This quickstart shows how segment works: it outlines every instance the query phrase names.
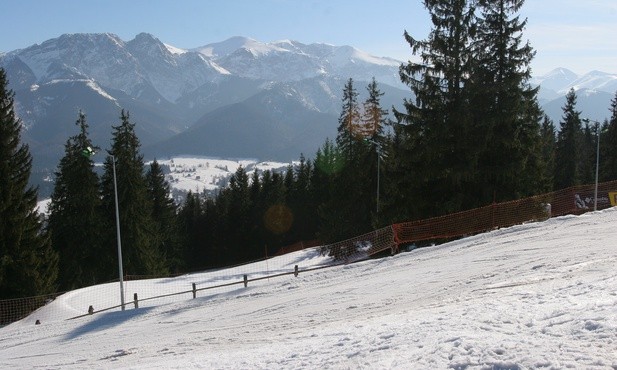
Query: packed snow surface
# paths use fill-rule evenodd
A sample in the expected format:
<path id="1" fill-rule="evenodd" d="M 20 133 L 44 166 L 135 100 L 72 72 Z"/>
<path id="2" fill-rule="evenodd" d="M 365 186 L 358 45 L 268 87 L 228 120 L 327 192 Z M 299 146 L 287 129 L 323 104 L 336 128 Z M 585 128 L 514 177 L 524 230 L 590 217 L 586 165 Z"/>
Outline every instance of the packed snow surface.
<path id="1" fill-rule="evenodd" d="M 290 270 L 297 264 L 302 272 L 296 277 L 292 274 L 224 288 L 200 291 L 194 300 L 190 294 L 143 302 L 138 309 L 115 310 L 71 320 L 65 318 L 86 312 L 88 305 L 102 307 L 119 303 L 118 283 L 85 288 L 65 294 L 23 320 L 0 329 L 0 368 L 239 369 L 518 369 L 617 369 L 617 209 L 613 209 L 577 216 L 567 216 L 486 233 L 437 246 L 421 248 L 389 257 L 305 272 L 307 268 L 332 262 L 312 249 L 245 266 L 166 279 L 127 282 L 126 295 L 146 289 L 167 293 L 166 286 L 175 284 L 187 286 L 191 281 L 203 286 L 241 279 L 243 272 L 257 277 Z"/>

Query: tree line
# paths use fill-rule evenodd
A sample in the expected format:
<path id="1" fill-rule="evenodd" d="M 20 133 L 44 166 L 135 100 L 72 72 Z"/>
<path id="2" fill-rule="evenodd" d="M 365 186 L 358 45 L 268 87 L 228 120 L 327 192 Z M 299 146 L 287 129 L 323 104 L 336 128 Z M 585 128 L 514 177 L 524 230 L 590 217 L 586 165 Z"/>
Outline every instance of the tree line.
<path id="1" fill-rule="evenodd" d="M 58 166 L 47 220 L 35 211 L 37 189 L 27 185 L 32 163 L 27 146 L 20 143 L 21 124 L 14 114 L 13 99 L 4 71 L 0 70 L 0 298 L 11 298 L 76 288 L 117 279 L 116 222 L 121 226 L 124 274 L 157 276 L 224 266 L 264 258 L 295 242 L 317 240 L 323 243 L 344 240 L 392 223 L 416 220 L 515 199 L 594 181 L 597 141 L 600 137 L 600 181 L 617 179 L 617 93 L 609 108 L 610 118 L 604 122 L 586 121 L 576 107 L 576 91 L 569 91 L 558 128 L 542 111 L 537 100 L 538 88 L 529 85 L 534 49 L 522 37 L 526 22 L 518 17 L 523 0 L 424 0 L 433 25 L 426 40 L 418 40 L 404 32 L 415 60 L 400 65 L 400 78 L 410 89 L 410 98 L 404 100 L 403 109 L 390 112 L 380 105 L 381 92 L 374 78 L 366 87 L 369 97 L 361 102 L 352 78 L 344 86 L 336 139 L 327 139 L 310 160 L 301 155 L 299 162 L 282 173 L 270 171 L 248 173 L 241 166 L 232 176 L 228 185 L 213 196 L 189 192 L 181 205 L 174 202 L 161 167 L 156 160 L 146 166 L 129 112 L 121 111 L 118 126 L 113 126 L 111 147 L 104 150 L 95 146 L 89 138 L 86 116 L 80 111 L 76 121 L 77 133 L 66 141 L 65 153 Z M 96 174 L 96 157 L 104 161 L 101 175 Z M 116 219 L 116 195 L 119 207 Z"/>

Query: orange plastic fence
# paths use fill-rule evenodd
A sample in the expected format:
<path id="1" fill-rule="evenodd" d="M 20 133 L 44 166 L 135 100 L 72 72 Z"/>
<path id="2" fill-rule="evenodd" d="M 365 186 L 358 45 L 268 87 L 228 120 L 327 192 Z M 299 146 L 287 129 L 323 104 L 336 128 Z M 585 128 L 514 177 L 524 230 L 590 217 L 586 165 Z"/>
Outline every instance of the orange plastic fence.
<path id="1" fill-rule="evenodd" d="M 395 242 L 399 245 L 411 244 L 422 241 L 451 239 L 524 223 L 543 220 L 551 217 L 569 214 L 580 214 L 594 209 L 595 185 L 583 185 L 545 194 L 508 202 L 498 203 L 483 207 L 444 216 L 410 222 L 399 223 L 392 226 L 395 234 Z M 600 210 L 617 205 L 617 180 L 598 184 L 598 192 L 597 209 Z"/>

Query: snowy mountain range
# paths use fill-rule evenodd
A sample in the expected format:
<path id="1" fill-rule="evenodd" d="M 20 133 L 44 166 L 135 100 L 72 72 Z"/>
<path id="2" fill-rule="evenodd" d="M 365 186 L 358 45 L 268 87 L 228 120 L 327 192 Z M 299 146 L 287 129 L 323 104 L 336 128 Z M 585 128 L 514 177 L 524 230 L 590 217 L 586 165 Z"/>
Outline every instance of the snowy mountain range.
<path id="1" fill-rule="evenodd" d="M 238 37 L 188 50 L 181 49 L 165 44 L 152 35 L 143 33 L 127 42 L 112 34 L 68 34 L 22 49 L 9 52 L 0 56 L 0 65 L 6 69 L 15 96 L 17 113 L 24 122 L 24 140 L 30 144 L 36 163 L 54 168 L 67 138 L 77 132 L 74 123 L 80 109 L 86 113 L 93 141 L 104 149 L 109 146 L 112 125 L 118 124 L 121 108 L 130 112 L 146 156 L 165 157 L 180 154 L 257 158 L 288 161 L 299 157 L 302 152 L 311 157 L 326 138 L 335 136 L 343 84 L 352 77 L 360 94 L 373 76 L 381 85 L 385 106 L 400 104 L 406 92 L 398 80 L 398 60 L 374 57 L 352 47 L 321 44 L 304 44 L 294 41 L 264 43 L 244 37 Z"/>
<path id="2" fill-rule="evenodd" d="M 362 101 L 368 82 L 374 77 L 383 93 L 382 107 L 402 106 L 403 99 L 410 96 L 409 89 L 400 83 L 398 73 L 400 61 L 372 56 L 353 47 L 324 44 L 306 44 L 289 40 L 266 43 L 241 36 L 187 50 L 163 43 L 153 35 L 143 33 L 128 42 L 113 34 L 66 34 L 29 47 L 0 54 L 0 64 L 7 72 L 11 89 L 15 91 L 16 110 L 24 125 L 23 140 L 29 144 L 36 166 L 52 169 L 57 165 L 67 138 L 77 133 L 75 125 L 79 109 L 86 113 L 93 142 L 102 148 L 110 147 L 112 125 L 118 125 L 121 108 L 129 111 L 147 159 L 184 155 L 215 156 L 227 158 L 250 158 L 288 162 L 298 158 L 301 153 L 311 158 L 327 138 L 336 136 L 343 84 L 351 77 Z M 578 107 L 586 117 L 601 121 L 608 116 L 608 108 L 617 88 L 617 76 L 595 71 L 580 77 L 565 69 L 558 69 L 546 75 L 534 78 L 532 83 L 541 85 L 540 99 L 547 113 L 558 123 L 566 93 L 571 87 L 579 91 Z"/>

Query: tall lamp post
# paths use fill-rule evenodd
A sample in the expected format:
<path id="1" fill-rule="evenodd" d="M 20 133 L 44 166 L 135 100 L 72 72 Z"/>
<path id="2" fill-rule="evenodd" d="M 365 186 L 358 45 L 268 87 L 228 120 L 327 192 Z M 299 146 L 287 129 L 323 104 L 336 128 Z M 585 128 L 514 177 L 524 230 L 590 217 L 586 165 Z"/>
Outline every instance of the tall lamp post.
<path id="1" fill-rule="evenodd" d="M 600 123 L 597 121 L 589 119 L 583 119 L 582 121 L 586 123 L 590 123 L 591 122 L 595 123 L 596 127 L 597 144 L 596 157 L 596 163 L 595 180 L 594 203 L 594 211 L 598 210 L 597 209 L 598 187 L 599 164 L 599 154 L 600 132 Z"/>
<path id="2" fill-rule="evenodd" d="M 366 138 L 365 141 L 374 145 L 375 145 L 377 156 L 377 179 L 376 200 L 376 213 L 378 216 L 379 212 L 379 208 L 380 188 L 380 163 L 382 156 L 381 148 L 379 144 L 379 143 L 374 140 Z"/>
<path id="3" fill-rule="evenodd" d="M 115 157 L 111 154 L 113 175 L 114 186 L 115 208 L 116 223 L 117 239 L 117 247 L 119 267 L 120 297 L 121 295 L 121 308 L 124 312 L 125 306 L 123 276 L 122 250 L 121 247 L 120 221 L 119 218 L 119 207 L 117 185 L 116 176 Z"/>
<path id="4" fill-rule="evenodd" d="M 114 187 L 115 211 L 116 224 L 117 238 L 117 247 L 119 267 L 120 296 L 121 300 L 121 308 L 124 312 L 125 308 L 125 301 L 123 277 L 123 269 L 122 256 L 121 241 L 118 197 L 115 162 L 116 162 L 114 155 L 110 155 L 112 162 L 113 181 Z M 81 151 L 82 155 L 89 157 L 93 156 L 95 152 L 90 146 L 85 149 Z"/>

